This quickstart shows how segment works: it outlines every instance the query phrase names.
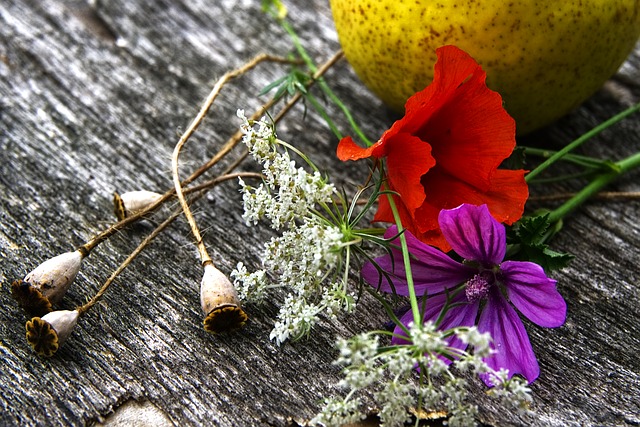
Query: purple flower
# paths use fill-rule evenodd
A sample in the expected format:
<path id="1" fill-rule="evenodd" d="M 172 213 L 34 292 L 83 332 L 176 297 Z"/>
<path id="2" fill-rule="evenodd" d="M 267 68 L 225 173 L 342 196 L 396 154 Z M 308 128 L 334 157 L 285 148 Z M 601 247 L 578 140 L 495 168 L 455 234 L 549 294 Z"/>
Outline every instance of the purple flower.
<path id="1" fill-rule="evenodd" d="M 566 316 L 566 303 L 556 289 L 556 281 L 547 277 L 542 267 L 532 262 L 504 261 L 506 250 L 506 229 L 492 217 L 486 205 L 478 206 L 464 204 L 457 208 L 440 212 L 438 219 L 443 235 L 456 253 L 465 260 L 461 264 L 440 251 L 423 243 L 405 230 L 405 234 L 411 258 L 412 273 L 416 294 L 427 298 L 424 321 L 437 319 L 446 303 L 449 307 L 439 326 L 440 331 L 459 326 L 472 326 L 477 323 L 480 332 L 489 332 L 493 340 L 492 347 L 496 352 L 484 360 L 494 370 L 509 369 L 509 375 L 522 374 L 530 383 L 539 376 L 539 367 L 524 326 L 513 306 L 531 321 L 543 327 L 558 327 L 564 323 Z M 385 292 L 395 292 L 400 295 L 408 295 L 408 288 L 401 251 L 394 248 L 391 255 L 380 257 L 375 260 L 379 267 L 390 275 L 391 283 L 370 262 L 363 267 L 362 275 L 369 284 Z M 451 336 L 449 343 L 452 347 L 464 349 L 466 344 Z M 406 326 L 414 320 L 410 310 L 400 319 Z M 393 344 L 407 344 L 401 336 L 393 339 Z M 391 227 L 385 235 L 392 236 L 397 234 L 397 228 Z M 400 327 L 396 327 L 395 334 L 405 335 Z"/>

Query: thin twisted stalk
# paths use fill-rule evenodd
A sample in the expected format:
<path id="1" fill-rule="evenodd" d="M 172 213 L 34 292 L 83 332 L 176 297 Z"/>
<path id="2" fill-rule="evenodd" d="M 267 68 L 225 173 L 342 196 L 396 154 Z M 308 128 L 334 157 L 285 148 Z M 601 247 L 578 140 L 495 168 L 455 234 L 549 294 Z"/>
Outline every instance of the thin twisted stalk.
<path id="1" fill-rule="evenodd" d="M 176 194 L 188 223 L 195 238 L 195 243 L 198 249 L 200 256 L 202 265 L 213 264 L 209 255 L 194 217 L 184 195 L 182 184 L 179 177 L 179 158 L 180 152 L 190 137 L 195 131 L 202 121 L 220 92 L 223 86 L 231 80 L 244 74 L 265 60 L 273 60 L 274 56 L 260 55 L 239 68 L 226 73 L 221 77 L 215 85 L 197 116 L 189 126 L 176 145 L 172 157 L 172 175 Z M 226 151 L 224 146 L 211 161 L 216 162 L 223 157 L 241 140 L 241 136 L 232 144 L 226 144 L 231 146 Z M 342 55 L 339 51 L 336 61 Z M 321 76 L 314 76 L 314 81 Z M 315 74 L 319 74 L 317 70 Z"/>
<path id="2" fill-rule="evenodd" d="M 115 279 L 163 230 L 181 214 L 183 210 L 178 210 L 152 231 L 120 265 L 105 282 L 95 296 L 82 306 L 78 307 L 79 314 L 83 314 L 99 301 Z M 184 189 L 182 194 L 189 194 L 193 192 L 198 192 L 191 200 L 192 202 L 200 198 L 211 188 L 226 180 L 241 177 L 262 177 L 258 173 L 232 173 L 242 162 L 248 154 L 246 149 L 225 171 L 221 176 L 204 183 Z M 97 236 L 81 248 L 89 247 L 85 255 L 97 245 L 119 230 L 152 212 L 173 195 L 175 187 L 165 192 L 161 199 L 141 212 L 115 224 Z M 209 161 L 194 172 L 181 185 L 185 185 L 195 180 L 218 162 L 242 140 L 242 132 L 237 131 Z M 323 64 L 314 75 L 314 80 L 308 85 L 311 86 L 315 80 L 326 73 L 344 55 L 339 51 Z M 273 119 L 277 124 L 301 98 L 301 94 L 297 92 L 283 107 Z M 251 117 L 251 120 L 257 120 L 271 107 L 276 103 L 277 99 L 273 99 L 262 105 Z"/>
<path id="3" fill-rule="evenodd" d="M 95 236 L 86 243 L 77 249 L 85 256 L 86 256 L 97 246 L 124 228 L 133 223 L 148 215 L 156 210 L 175 194 L 175 186 L 165 192 L 157 201 L 146 208 L 118 222 L 113 224 Z M 195 171 L 187 178 L 182 181 L 183 187 L 194 181 L 209 170 L 230 152 L 242 139 L 242 133 L 239 129 L 227 141 L 210 160 Z M 314 73 L 313 78 L 310 82 L 307 87 L 309 87 L 315 83 L 317 79 L 323 75 L 337 62 L 344 57 L 343 51 L 338 51 Z M 249 119 L 252 120 L 258 120 L 272 107 L 277 103 L 279 99 L 273 98 L 258 108 Z M 278 122 L 301 98 L 301 93 L 296 93 L 273 120 Z M 272 57 L 270 58 L 276 58 L 278 62 L 292 62 L 282 58 Z M 201 108 L 205 108 L 206 104 Z"/>
<path id="4" fill-rule="evenodd" d="M 77 249 L 85 256 L 86 256 L 97 246 L 127 226 L 136 222 L 156 210 L 175 194 L 175 186 L 166 191 L 157 201 L 146 208 L 118 222 L 113 224 L 103 231 L 95 236 L 86 243 Z M 192 173 L 189 177 L 182 181 L 182 186 L 185 186 L 194 181 L 216 164 L 240 141 L 242 136 L 240 132 L 236 132 L 216 154 L 204 165 Z M 186 132 L 182 135 L 181 140 L 186 141 L 193 133 L 198 128 L 217 95 L 212 96 L 216 90 L 215 86 L 203 104 L 198 114 L 191 123 Z M 262 62 L 269 61 L 283 63 L 289 63 L 296 62 L 284 58 L 262 54 L 257 56 L 238 69 L 226 73 L 225 76 L 231 74 L 238 74 L 240 70 L 246 68 L 250 69 Z M 251 118 L 255 120 L 262 116 L 265 112 L 275 104 L 278 100 L 273 99 L 263 105 L 257 110 Z"/>
<path id="5" fill-rule="evenodd" d="M 205 264 L 213 264 L 209 255 L 194 217 L 185 197 L 179 175 L 179 158 L 180 152 L 186 143 L 199 126 L 218 96 L 224 85 L 228 83 L 229 81 L 246 73 L 262 62 L 274 58 L 267 55 L 259 55 L 242 66 L 226 73 L 217 81 L 202 107 L 194 119 L 179 140 L 174 149 L 172 157 L 172 176 L 176 195 L 196 241 L 195 243 L 198 249 L 203 267 Z"/>
<path id="6" fill-rule="evenodd" d="M 154 239 L 176 219 L 182 214 L 181 208 L 173 213 L 159 225 L 148 235 L 141 242 L 119 266 L 112 273 L 95 295 L 86 303 L 76 309 L 80 315 L 85 313 L 99 301 L 112 283 L 117 277 L 142 251 Z M 204 196 L 208 190 L 225 181 L 240 178 L 261 178 L 261 174 L 246 172 L 248 173 L 230 173 L 222 175 L 204 184 L 190 190 L 197 193 L 191 199 L 192 202 Z M 233 168 L 238 166 L 234 163 Z"/>

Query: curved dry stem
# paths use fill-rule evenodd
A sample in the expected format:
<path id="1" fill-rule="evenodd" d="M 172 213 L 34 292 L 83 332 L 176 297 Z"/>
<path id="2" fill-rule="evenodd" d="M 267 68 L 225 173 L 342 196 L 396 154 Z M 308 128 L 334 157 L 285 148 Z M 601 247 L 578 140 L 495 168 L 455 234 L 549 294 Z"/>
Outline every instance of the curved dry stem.
<path id="1" fill-rule="evenodd" d="M 199 177 L 220 161 L 225 156 L 236 146 L 241 142 L 243 134 L 241 130 L 237 130 L 211 159 L 194 172 L 186 179 L 182 181 L 183 187 L 187 185 Z M 333 66 L 337 62 L 345 56 L 342 50 L 338 50 L 335 54 L 320 67 L 306 87 L 309 88 Z M 298 91 L 285 105 L 273 119 L 276 123 L 282 119 L 295 104 L 299 101 L 302 96 Z M 277 103 L 277 99 L 273 98 L 257 109 L 249 118 L 250 121 L 255 121 L 260 119 L 271 107 Z"/>
<path id="2" fill-rule="evenodd" d="M 231 80 L 246 73 L 262 62 L 270 60 L 279 60 L 279 58 L 263 54 L 256 57 L 237 69 L 225 73 L 216 83 L 197 115 L 183 134 L 174 149 L 172 157 L 172 175 L 176 194 L 188 223 L 195 238 L 202 264 L 204 265 L 213 263 L 209 255 L 194 217 L 185 197 L 179 175 L 179 155 L 181 150 L 190 137 L 197 129 L 225 84 Z"/>
<path id="3" fill-rule="evenodd" d="M 143 249 L 182 213 L 181 209 L 173 213 L 159 225 L 141 242 L 109 277 L 104 283 L 98 292 L 86 303 L 75 309 L 82 315 L 98 302 L 118 275 L 141 253 Z M 208 190 L 223 182 L 234 179 L 240 178 L 262 178 L 260 174 L 249 172 L 245 173 L 230 173 L 222 175 L 210 181 L 190 190 L 189 192 L 197 192 L 191 199 L 192 202 L 200 198 L 206 194 Z"/>
<path id="4" fill-rule="evenodd" d="M 181 137 L 174 149 L 172 157 L 172 175 L 176 194 L 195 239 L 195 243 L 199 252 L 202 265 L 213 264 L 209 255 L 194 217 L 188 204 L 185 197 L 179 175 L 179 158 L 180 152 L 190 137 L 198 127 L 202 121 L 220 92 L 223 86 L 231 80 L 246 73 L 263 61 L 272 60 L 277 60 L 277 58 L 267 55 L 259 55 L 241 67 L 226 73 L 217 81 L 198 114 Z M 212 160 L 216 162 L 229 152 L 222 148 Z"/>
<path id="5" fill-rule="evenodd" d="M 85 257 L 97 246 L 115 234 L 129 225 L 134 223 L 158 209 L 162 205 L 173 196 L 176 190 L 172 187 L 166 191 L 158 201 L 145 209 L 118 222 L 113 224 L 95 236 L 86 243 L 78 248 Z M 182 181 L 183 187 L 194 181 L 214 166 L 236 146 L 242 141 L 242 133 L 239 129 L 227 141 L 210 160 L 195 171 L 187 178 Z M 344 57 L 343 51 L 339 50 L 314 73 L 313 79 L 309 82 L 308 87 L 314 84 L 317 79 L 321 77 L 337 62 Z M 300 93 L 296 93 L 287 103 L 278 114 L 274 117 L 274 121 L 277 122 L 282 119 L 287 112 L 298 102 L 301 97 Z M 259 120 L 270 108 L 276 104 L 277 99 L 271 99 L 256 110 L 249 120 Z M 278 62 L 292 62 L 283 58 L 267 56 L 271 60 Z M 196 123 L 196 128 L 202 120 L 202 118 Z M 246 152 L 242 156 L 242 160 L 246 156 Z M 202 108 L 206 108 L 206 101 Z"/>
<path id="6" fill-rule="evenodd" d="M 181 214 L 182 210 L 175 212 L 159 225 L 143 240 L 108 278 L 97 293 L 85 304 L 77 308 L 81 316 L 99 301 L 115 279 L 148 245 L 152 241 Z M 87 254 L 96 246 L 123 228 L 154 211 L 171 197 L 175 191 L 175 187 L 166 191 L 158 201 L 144 210 L 112 225 L 80 248 L 83 254 Z M 246 150 L 220 176 L 209 181 L 183 190 L 183 194 L 197 193 L 191 198 L 192 202 L 200 198 L 210 189 L 227 180 L 241 177 L 246 178 L 262 178 L 261 174 L 248 172 L 244 173 L 230 173 L 235 170 L 248 154 Z M 218 162 L 233 148 L 242 140 L 242 133 L 238 130 L 214 156 L 204 165 L 198 169 L 182 182 L 183 186 L 193 181 L 203 174 Z M 343 51 L 339 51 L 322 65 L 314 75 L 314 81 L 323 75 L 339 60 L 343 57 Z M 300 99 L 302 95 L 298 93 L 288 101 L 273 119 L 277 124 Z M 264 104 L 251 116 L 251 120 L 258 120 L 270 108 L 276 103 L 276 99 L 272 99 Z"/>

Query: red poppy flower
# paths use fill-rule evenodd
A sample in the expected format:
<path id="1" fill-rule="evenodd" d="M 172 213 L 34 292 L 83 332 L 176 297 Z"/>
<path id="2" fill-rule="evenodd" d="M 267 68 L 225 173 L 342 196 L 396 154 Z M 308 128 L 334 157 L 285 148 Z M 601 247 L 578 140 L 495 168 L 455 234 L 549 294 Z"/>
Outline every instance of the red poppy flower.
<path id="1" fill-rule="evenodd" d="M 428 87 L 412 96 L 405 105 L 405 116 L 393 124 L 374 145 L 368 148 L 359 147 L 350 137 L 343 138 L 338 145 L 337 155 L 340 160 L 355 160 L 372 157 L 386 159 L 388 188 L 400 195 L 394 197 L 403 226 L 422 241 L 447 251 L 451 248 L 443 237 L 438 224 L 438 214 L 443 209 L 452 209 L 464 203 L 476 205 L 486 204 L 494 219 L 511 225 L 521 217 L 528 197 L 528 188 L 524 178 L 525 170 L 501 170 L 497 167 L 511 154 L 515 146 L 515 122 L 503 108 L 501 95 L 487 88 L 485 83 L 486 73 L 468 54 L 454 46 L 445 46 L 438 49 L 433 82 Z M 395 222 L 386 195 L 379 198 L 379 206 L 373 221 Z"/>

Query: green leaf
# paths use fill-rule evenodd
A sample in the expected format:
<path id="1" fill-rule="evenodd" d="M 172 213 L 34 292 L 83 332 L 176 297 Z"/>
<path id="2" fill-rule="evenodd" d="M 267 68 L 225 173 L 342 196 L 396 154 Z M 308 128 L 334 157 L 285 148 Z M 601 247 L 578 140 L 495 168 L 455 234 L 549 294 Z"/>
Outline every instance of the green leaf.
<path id="1" fill-rule="evenodd" d="M 294 67 L 287 75 L 279 78 L 266 86 L 260 91 L 259 96 L 263 95 L 275 89 L 277 90 L 273 98 L 279 99 L 286 94 L 292 96 L 299 92 L 301 94 L 306 96 L 308 93 L 306 86 L 312 79 L 310 75 Z"/>
<path id="2" fill-rule="evenodd" d="M 286 81 L 289 76 L 288 75 L 280 78 L 274 81 L 266 86 L 259 92 L 258 96 L 261 96 L 266 94 L 275 88 L 280 86 L 281 85 Z"/>
<path id="3" fill-rule="evenodd" d="M 574 259 L 573 255 L 566 253 L 560 253 L 549 248 L 546 242 L 563 227 L 561 221 L 552 225 L 549 221 L 549 212 L 534 216 L 530 216 L 524 217 L 513 226 L 507 233 L 507 239 L 510 246 L 509 259 L 512 259 L 533 262 L 540 265 L 547 273 L 556 270 L 564 268 Z"/>
<path id="4" fill-rule="evenodd" d="M 522 258 L 527 261 L 533 262 L 541 266 L 547 273 L 567 267 L 574 258 L 574 256 L 570 254 L 557 252 L 552 250 L 545 244 L 534 246 L 522 246 L 520 254 L 524 255 Z"/>
<path id="5" fill-rule="evenodd" d="M 528 216 L 524 217 L 514 225 L 513 231 L 515 232 L 515 235 L 521 244 L 536 245 L 545 242 L 547 238 L 546 236 L 548 229 L 549 231 L 550 224 L 548 220 L 549 213 L 543 213 L 545 214 L 534 216 Z"/>

